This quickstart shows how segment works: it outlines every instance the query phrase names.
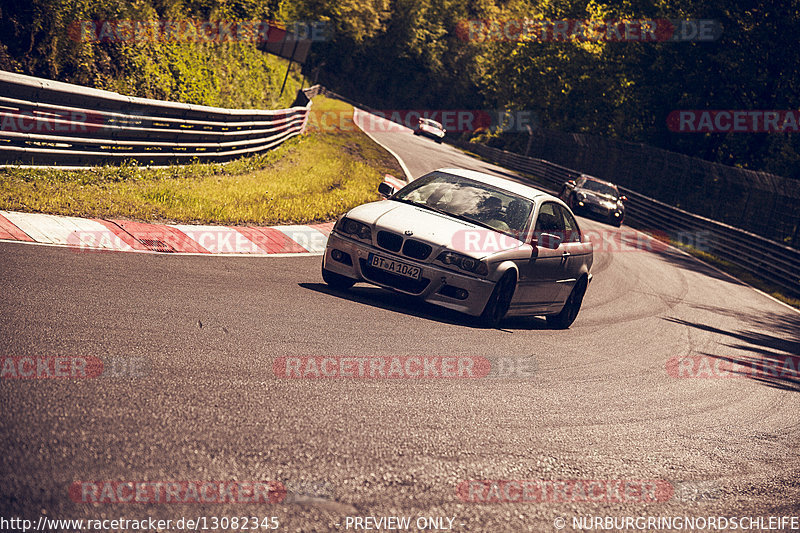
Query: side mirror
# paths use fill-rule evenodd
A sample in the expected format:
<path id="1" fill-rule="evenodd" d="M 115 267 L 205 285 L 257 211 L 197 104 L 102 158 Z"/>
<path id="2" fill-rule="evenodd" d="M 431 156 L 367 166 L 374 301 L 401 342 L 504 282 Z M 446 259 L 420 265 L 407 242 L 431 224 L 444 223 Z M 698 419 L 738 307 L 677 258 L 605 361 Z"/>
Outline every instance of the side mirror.
<path id="1" fill-rule="evenodd" d="M 562 242 L 562 238 L 556 235 L 547 233 L 543 233 L 539 235 L 538 242 L 539 245 L 545 248 L 554 250 L 558 248 Z"/>
<path id="2" fill-rule="evenodd" d="M 576 183 L 575 180 L 568 180 L 566 183 L 566 185 L 571 187 L 575 187 Z"/>
<path id="3" fill-rule="evenodd" d="M 620 196 L 620 200 L 623 202 L 627 202 L 628 200 L 628 199 L 625 195 L 621 195 L 623 196 Z"/>
<path id="4" fill-rule="evenodd" d="M 386 182 L 381 182 L 378 187 L 378 193 L 385 198 L 387 198 L 395 193 L 395 188 Z"/>

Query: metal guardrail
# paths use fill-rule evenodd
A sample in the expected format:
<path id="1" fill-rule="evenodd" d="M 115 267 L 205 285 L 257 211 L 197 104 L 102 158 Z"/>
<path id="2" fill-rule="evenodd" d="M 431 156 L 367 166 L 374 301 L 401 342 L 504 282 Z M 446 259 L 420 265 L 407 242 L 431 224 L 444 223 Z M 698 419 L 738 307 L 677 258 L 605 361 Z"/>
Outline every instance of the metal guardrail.
<path id="1" fill-rule="evenodd" d="M 679 209 L 626 188 L 619 188 L 629 199 L 627 206 L 626 223 L 637 228 L 664 232 L 680 241 L 686 236 L 702 237 L 698 241 L 704 244 L 698 248 L 735 265 L 757 276 L 775 283 L 794 296 L 800 296 L 800 251 L 746 231 Z M 473 143 L 455 143 L 456 145 L 504 167 L 532 176 L 559 192 L 565 181 L 576 178 L 581 172 L 563 167 L 550 162 Z"/>
<path id="2" fill-rule="evenodd" d="M 131 160 L 141 164 L 159 165 L 195 161 L 223 161 L 245 155 L 266 151 L 303 132 L 308 118 L 311 98 L 319 92 L 318 86 L 303 90 L 297 101 L 305 103 L 288 109 L 272 110 L 229 109 L 124 96 L 117 93 L 0 71 L 0 163 L 27 165 L 93 165 Z"/>
<path id="3" fill-rule="evenodd" d="M 725 165 L 643 144 L 584 133 L 571 133 L 540 128 L 534 131 L 525 144 L 526 153 L 509 147 L 504 149 L 542 159 L 614 182 L 619 185 L 646 192 L 650 197 L 685 210 L 744 230 L 796 249 L 800 248 L 800 179 L 792 179 L 762 171 Z M 514 142 L 521 148 L 520 139 L 509 136 L 503 141 Z"/>

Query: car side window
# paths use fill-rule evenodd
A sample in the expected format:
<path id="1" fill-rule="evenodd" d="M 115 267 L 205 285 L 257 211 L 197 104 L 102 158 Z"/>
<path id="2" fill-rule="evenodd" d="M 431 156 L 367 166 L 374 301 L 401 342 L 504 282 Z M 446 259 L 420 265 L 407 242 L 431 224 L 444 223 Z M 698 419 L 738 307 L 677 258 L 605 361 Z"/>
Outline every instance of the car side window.
<path id="1" fill-rule="evenodd" d="M 565 228 L 564 225 L 564 219 L 560 212 L 559 205 L 552 202 L 545 202 L 540 208 L 535 228 L 535 234 L 537 238 L 542 233 L 547 233 L 563 237 Z"/>
<path id="2" fill-rule="evenodd" d="M 581 242 L 581 235 L 580 230 L 575 219 L 567 209 L 560 205 L 558 205 L 558 210 L 563 220 L 564 229 L 564 242 Z"/>

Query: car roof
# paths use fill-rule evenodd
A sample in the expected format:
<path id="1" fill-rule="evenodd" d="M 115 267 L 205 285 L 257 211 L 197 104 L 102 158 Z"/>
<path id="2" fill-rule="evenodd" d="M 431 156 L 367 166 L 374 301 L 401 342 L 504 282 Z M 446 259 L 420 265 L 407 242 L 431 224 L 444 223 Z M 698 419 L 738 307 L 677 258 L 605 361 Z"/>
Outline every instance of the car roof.
<path id="1" fill-rule="evenodd" d="M 452 168 L 440 168 L 435 171 L 442 172 L 470 179 L 493 186 L 498 188 L 507 190 L 520 196 L 533 200 L 542 200 L 549 199 L 558 200 L 557 198 L 532 186 L 482 172 L 464 169 Z"/>
<path id="2" fill-rule="evenodd" d="M 585 178 L 594 181 L 610 186 L 614 187 L 618 187 L 614 183 L 589 175 L 585 174 L 581 174 L 580 178 Z"/>

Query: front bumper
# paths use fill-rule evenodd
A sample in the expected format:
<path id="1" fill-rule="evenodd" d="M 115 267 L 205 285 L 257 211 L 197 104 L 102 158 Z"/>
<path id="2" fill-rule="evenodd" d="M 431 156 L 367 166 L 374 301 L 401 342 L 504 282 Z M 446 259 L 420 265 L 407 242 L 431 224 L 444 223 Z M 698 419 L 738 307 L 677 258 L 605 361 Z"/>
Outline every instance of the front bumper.
<path id="1" fill-rule="evenodd" d="M 461 274 L 433 264 L 416 261 L 403 255 L 399 255 L 363 242 L 343 237 L 333 231 L 329 236 L 323 260 L 323 269 L 361 281 L 365 281 L 375 285 L 418 297 L 429 303 L 437 305 L 475 316 L 481 314 L 495 286 L 492 281 Z M 368 257 L 371 252 L 388 258 L 419 267 L 421 271 L 420 280 L 413 280 L 372 267 L 368 263 Z M 350 260 L 334 260 L 332 256 L 333 251 L 348 255 Z M 468 292 L 464 299 L 456 297 L 457 288 Z"/>
<path id="2" fill-rule="evenodd" d="M 445 135 L 437 132 L 433 132 L 422 129 L 418 129 L 414 131 L 416 134 L 428 137 L 438 141 L 442 140 Z"/>
<path id="3" fill-rule="evenodd" d="M 572 211 L 576 214 L 604 219 L 608 221 L 621 220 L 624 218 L 624 211 L 615 207 L 613 208 L 609 208 L 602 205 L 583 201 L 584 205 L 580 205 L 578 200 L 575 200 Z M 614 215 L 618 212 L 619 216 Z"/>

